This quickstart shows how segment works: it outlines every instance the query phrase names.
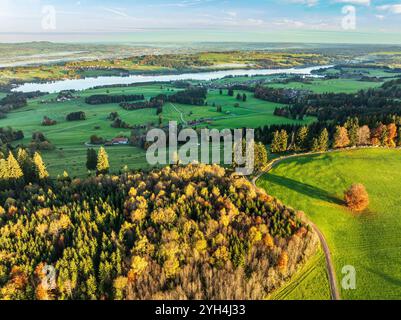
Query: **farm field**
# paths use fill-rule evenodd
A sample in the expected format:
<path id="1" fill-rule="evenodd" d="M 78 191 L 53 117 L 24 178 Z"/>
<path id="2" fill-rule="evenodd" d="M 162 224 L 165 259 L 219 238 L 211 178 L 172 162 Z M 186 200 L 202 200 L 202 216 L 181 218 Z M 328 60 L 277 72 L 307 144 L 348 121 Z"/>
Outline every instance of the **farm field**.
<path id="1" fill-rule="evenodd" d="M 382 82 L 377 82 L 361 81 L 350 79 L 334 79 L 326 80 L 316 79 L 318 80 L 313 80 L 309 83 L 296 82 L 282 83 L 276 83 L 268 84 L 269 87 L 276 88 L 288 88 L 302 90 L 306 90 L 311 91 L 315 93 L 326 93 L 330 92 L 335 93 L 353 93 L 361 90 L 378 87 L 382 85 Z"/>
<path id="2" fill-rule="evenodd" d="M 16 143 L 29 144 L 33 132 L 41 131 L 57 149 L 53 151 L 43 151 L 43 156 L 52 175 L 61 174 L 65 168 L 69 169 L 69 174 L 83 176 L 86 172 L 85 165 L 87 148 L 84 142 L 88 142 L 91 135 L 96 135 L 106 139 L 111 139 L 119 135 L 130 136 L 130 129 L 113 128 L 107 118 L 111 112 L 117 111 L 121 119 L 131 125 L 144 125 L 157 126 L 159 119 L 155 109 L 147 109 L 128 111 L 115 104 L 89 105 L 85 103 L 85 97 L 95 94 L 144 94 L 146 100 L 161 93 L 171 94 L 179 90 L 168 85 L 157 84 L 126 87 L 92 89 L 74 93 L 78 97 L 69 101 L 56 102 L 57 94 L 51 94 L 30 100 L 27 106 L 7 114 L 7 118 L 0 120 L 0 126 L 23 130 L 25 139 Z M 195 106 L 166 103 L 163 108 L 162 119 L 165 126 L 170 121 L 176 121 L 184 125 L 189 122 L 202 119 L 208 119 L 208 123 L 202 123 L 197 127 L 224 128 L 241 128 L 245 126 L 253 128 L 265 125 L 288 123 L 311 123 L 315 119 L 311 117 L 306 118 L 302 121 L 297 121 L 273 115 L 274 109 L 283 105 L 255 99 L 251 92 L 241 92 L 247 94 L 247 102 L 239 101 L 234 97 L 228 96 L 226 89 L 221 96 L 218 90 L 210 90 L 207 98 L 208 106 Z M 128 146 L 107 147 L 110 159 L 112 171 L 118 171 L 126 164 L 130 169 L 147 168 L 145 152 L 141 149 Z M 87 120 L 69 122 L 65 120 L 66 115 L 75 111 L 82 111 L 86 113 Z M 41 126 L 44 115 L 58 122 L 53 126 Z M 222 106 L 222 112 L 217 112 L 217 105 Z M 235 107 L 236 102 L 240 105 Z"/>
<path id="3" fill-rule="evenodd" d="M 400 188 L 401 174 L 399 169 L 401 164 L 401 150 L 365 149 L 299 157 L 285 160 L 258 181 L 258 186 L 263 188 L 270 194 L 280 199 L 283 203 L 303 211 L 320 229 L 326 237 L 333 257 L 338 281 L 342 280 L 342 268 L 348 264 L 356 268 L 356 290 L 343 290 L 339 282 L 342 299 L 397 299 L 401 294 L 401 240 L 399 236 L 401 207 Z M 343 193 L 352 183 L 360 183 L 364 184 L 370 196 L 370 206 L 364 213 L 354 214 L 343 206 Z M 296 290 L 293 297 L 306 299 L 311 296 L 316 297 L 316 292 L 326 292 L 325 288 L 327 284 L 323 275 L 324 269 L 316 267 L 321 274 L 316 276 L 314 287 L 307 291 L 309 278 L 300 284 L 300 289 Z M 300 282 L 294 277 L 295 283 Z"/>

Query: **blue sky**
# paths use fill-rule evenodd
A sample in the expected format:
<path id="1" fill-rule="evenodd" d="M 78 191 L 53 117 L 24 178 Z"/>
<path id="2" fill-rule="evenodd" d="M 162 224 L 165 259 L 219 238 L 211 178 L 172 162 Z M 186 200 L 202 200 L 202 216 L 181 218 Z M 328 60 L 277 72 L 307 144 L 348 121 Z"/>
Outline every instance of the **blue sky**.
<path id="1" fill-rule="evenodd" d="M 401 0 L 223 0 L 45 0 L 0 0 L 0 39 L 10 37 L 3 33 L 20 33 L 15 38 L 39 40 L 55 39 L 60 40 L 72 37 L 76 39 L 138 41 L 277 41 L 324 42 L 376 42 L 401 43 Z M 350 21 L 355 12 L 356 19 L 354 26 Z M 43 19 L 48 27 L 43 27 Z"/>

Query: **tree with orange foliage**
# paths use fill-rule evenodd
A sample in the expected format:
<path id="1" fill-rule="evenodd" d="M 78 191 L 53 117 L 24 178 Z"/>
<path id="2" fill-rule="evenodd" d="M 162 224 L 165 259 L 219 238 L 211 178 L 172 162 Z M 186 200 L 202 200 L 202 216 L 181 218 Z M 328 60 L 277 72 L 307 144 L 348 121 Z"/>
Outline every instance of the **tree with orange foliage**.
<path id="1" fill-rule="evenodd" d="M 394 123 L 390 123 L 392 124 L 387 125 L 387 130 L 388 134 L 387 141 L 387 146 L 391 147 L 392 148 L 396 147 L 396 142 L 395 140 L 397 136 L 397 127 Z"/>
<path id="2" fill-rule="evenodd" d="M 278 262 L 278 266 L 279 270 L 281 273 L 285 273 L 287 271 L 288 263 L 289 258 L 287 252 L 283 250 L 279 257 Z"/>
<path id="3" fill-rule="evenodd" d="M 358 212 L 362 211 L 368 207 L 369 203 L 369 197 L 365 187 L 361 184 L 354 184 L 345 192 L 344 196 L 347 207 L 354 211 Z"/>
<path id="4" fill-rule="evenodd" d="M 350 140 L 349 138 L 347 129 L 345 127 L 337 126 L 336 129 L 334 136 L 334 140 L 333 145 L 334 148 L 342 148 L 346 147 L 350 144 Z"/>

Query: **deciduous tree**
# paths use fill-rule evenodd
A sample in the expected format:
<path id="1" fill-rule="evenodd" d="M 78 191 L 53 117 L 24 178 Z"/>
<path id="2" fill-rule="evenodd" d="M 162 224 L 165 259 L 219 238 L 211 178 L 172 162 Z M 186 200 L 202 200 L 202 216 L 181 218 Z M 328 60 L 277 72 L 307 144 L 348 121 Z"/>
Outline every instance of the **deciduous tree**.
<path id="1" fill-rule="evenodd" d="M 344 197 L 346 204 L 350 209 L 357 212 L 362 211 L 368 207 L 369 203 L 369 197 L 364 185 L 360 184 L 354 184 L 345 192 Z"/>
<path id="2" fill-rule="evenodd" d="M 98 174 L 107 174 L 109 171 L 110 166 L 109 163 L 109 159 L 106 151 L 102 146 L 99 150 L 98 154 L 97 163 L 96 169 Z"/>
<path id="3" fill-rule="evenodd" d="M 350 139 L 349 139 L 347 130 L 345 127 L 337 126 L 336 129 L 334 136 L 333 147 L 336 148 L 342 148 L 347 147 L 350 143 Z"/>
<path id="4" fill-rule="evenodd" d="M 41 180 L 45 179 L 49 177 L 49 174 L 43 161 L 41 155 L 37 152 L 36 151 L 33 157 L 33 163 L 34 163 L 38 179 Z"/>

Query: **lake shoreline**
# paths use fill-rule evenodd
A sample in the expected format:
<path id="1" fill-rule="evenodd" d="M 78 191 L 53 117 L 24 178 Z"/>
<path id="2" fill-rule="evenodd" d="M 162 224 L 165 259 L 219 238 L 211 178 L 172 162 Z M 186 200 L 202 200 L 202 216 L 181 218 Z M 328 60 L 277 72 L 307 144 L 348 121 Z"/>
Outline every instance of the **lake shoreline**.
<path id="1" fill-rule="evenodd" d="M 56 93 L 65 90 L 74 90 L 78 91 L 102 87 L 117 86 L 154 83 L 167 83 L 177 81 L 208 81 L 222 79 L 231 76 L 260 76 L 284 74 L 311 75 L 313 71 L 325 68 L 333 67 L 333 65 L 325 65 L 321 66 L 298 67 L 279 69 L 254 69 L 248 68 L 206 71 L 200 70 L 197 72 L 192 71 L 187 73 L 177 72 L 178 73 L 146 74 L 134 74 L 118 76 L 109 76 L 89 77 L 78 79 L 68 79 L 44 82 L 29 82 L 19 85 L 11 90 L 13 92 L 32 92 L 37 91 L 51 93 Z"/>

